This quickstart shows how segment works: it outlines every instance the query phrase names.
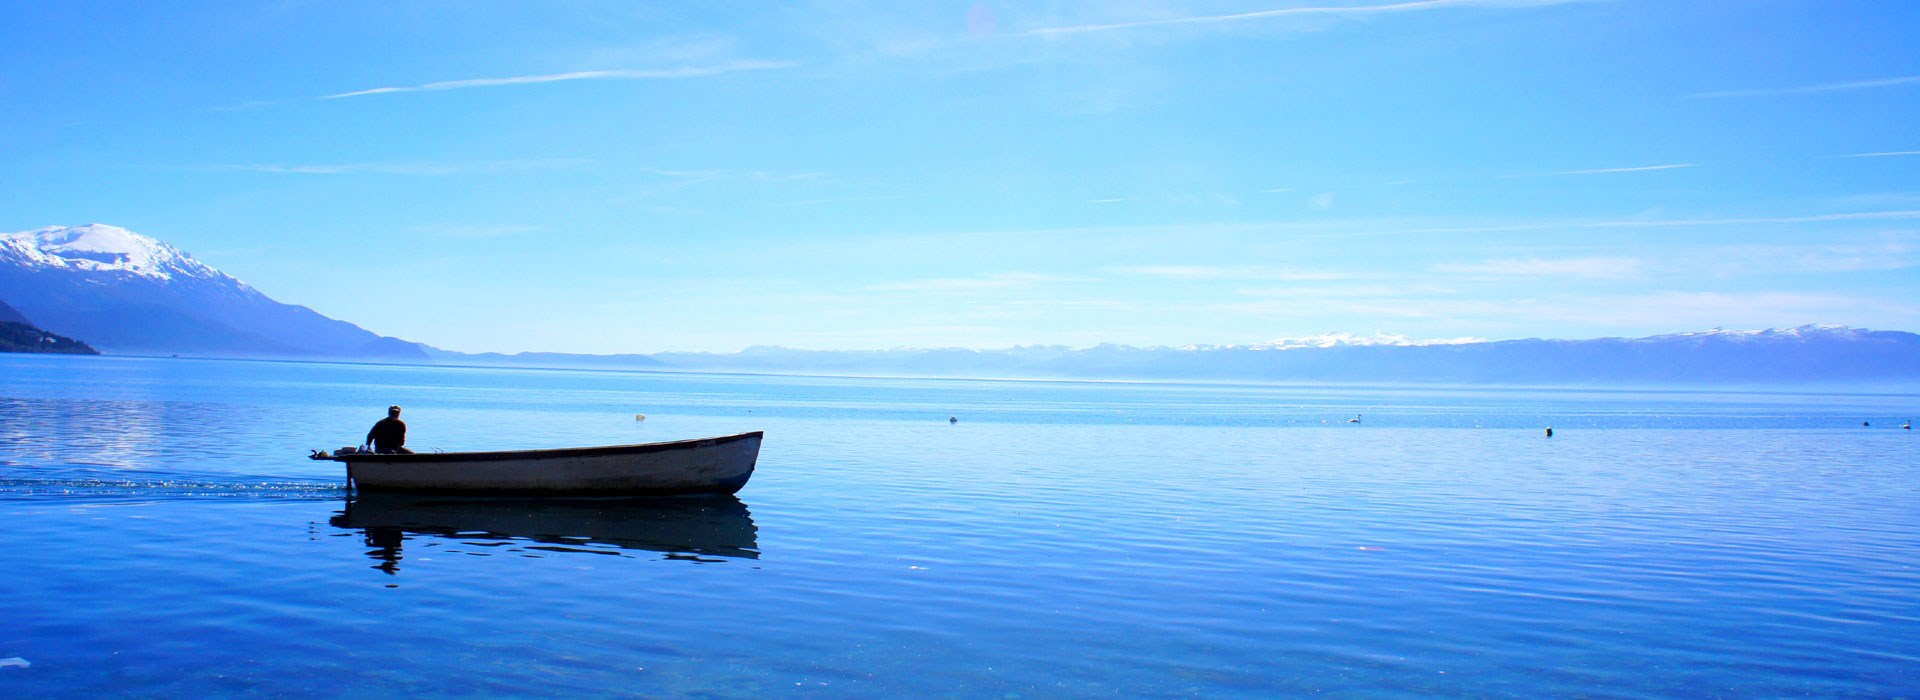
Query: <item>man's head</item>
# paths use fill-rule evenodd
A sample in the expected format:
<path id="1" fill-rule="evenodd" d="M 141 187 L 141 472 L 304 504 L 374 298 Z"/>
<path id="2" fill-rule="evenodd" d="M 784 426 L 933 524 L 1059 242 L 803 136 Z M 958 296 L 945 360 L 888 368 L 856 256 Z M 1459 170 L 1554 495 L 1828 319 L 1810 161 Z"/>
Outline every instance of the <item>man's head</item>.
<path id="1" fill-rule="evenodd" d="M 401 407 L 397 405 L 393 405 L 389 407 L 388 412 L 389 417 L 393 417 L 397 418 L 401 413 Z"/>

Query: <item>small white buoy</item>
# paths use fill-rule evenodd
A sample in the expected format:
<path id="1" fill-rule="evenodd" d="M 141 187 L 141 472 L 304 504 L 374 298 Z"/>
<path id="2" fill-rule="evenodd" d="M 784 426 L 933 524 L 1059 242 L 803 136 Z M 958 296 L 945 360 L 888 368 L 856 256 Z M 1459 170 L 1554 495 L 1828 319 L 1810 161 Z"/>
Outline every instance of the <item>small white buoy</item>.
<path id="1" fill-rule="evenodd" d="M 643 414 L 635 414 L 635 421 L 644 421 L 647 417 Z"/>

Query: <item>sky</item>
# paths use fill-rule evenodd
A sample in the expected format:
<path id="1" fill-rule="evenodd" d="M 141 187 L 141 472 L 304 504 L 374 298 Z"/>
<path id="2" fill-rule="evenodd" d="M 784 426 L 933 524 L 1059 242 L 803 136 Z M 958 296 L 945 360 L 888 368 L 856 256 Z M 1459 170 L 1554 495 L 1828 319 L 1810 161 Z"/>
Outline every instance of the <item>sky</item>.
<path id="1" fill-rule="evenodd" d="M 1340 332 L 1434 338 L 1577 338 L 1822 324 L 1920 331 L 1920 3 L 1835 0 L 1238 0 L 1062 2 L 424 2 L 19 2 L 0 7 L 0 232 L 105 222 L 164 240 L 274 297 L 386 334 L 458 351 L 728 352 L 759 344 L 820 349 L 1227 344 Z"/>

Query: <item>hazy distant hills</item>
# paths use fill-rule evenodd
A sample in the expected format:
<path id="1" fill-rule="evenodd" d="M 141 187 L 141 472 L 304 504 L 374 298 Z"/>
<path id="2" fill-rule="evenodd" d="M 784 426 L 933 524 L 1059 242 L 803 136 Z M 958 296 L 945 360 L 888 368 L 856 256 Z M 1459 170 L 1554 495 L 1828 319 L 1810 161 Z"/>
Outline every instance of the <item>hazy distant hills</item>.
<path id="1" fill-rule="evenodd" d="M 48 331 L 82 339 L 108 353 L 427 362 L 426 352 L 416 344 L 374 334 L 353 324 L 328 318 L 305 307 L 282 303 L 162 242 L 118 227 L 95 224 L 77 227 L 54 227 L 0 236 L 0 296 Z"/>
<path id="2" fill-rule="evenodd" d="M 1404 337 L 1337 334 L 1245 345 L 1138 348 L 1111 344 L 1093 347 L 1029 346 L 996 350 L 902 349 L 876 351 L 817 351 L 758 346 L 736 353 L 674 353 L 613 355 L 460 353 L 386 337 L 299 306 L 280 303 L 165 243 L 116 227 L 98 224 L 0 235 L 0 300 L 0 323 L 23 323 L 82 340 L 108 353 L 588 369 L 904 376 L 1213 381 L 1539 385 L 1920 386 L 1920 335 L 1820 325 L 1761 331 L 1708 331 L 1639 338 L 1415 341 Z M 43 348 L 53 342 L 22 329 L 16 335 Z"/>
<path id="3" fill-rule="evenodd" d="M 461 365 L 563 369 L 626 370 L 672 370 L 677 368 L 650 356 L 642 354 L 596 355 L 542 352 L 525 352 L 513 354 L 491 353 L 465 353 L 424 346 L 434 363 Z"/>
<path id="4" fill-rule="evenodd" d="M 1833 384 L 1867 385 L 1920 383 L 1920 334 L 1839 327 L 1805 326 L 1786 330 L 1700 332 L 1627 339 L 1472 341 L 1414 341 L 1388 336 L 1370 338 L 1336 335 L 1244 346 L 1136 347 L 1109 345 L 1078 349 L 1056 346 L 1018 347 L 1004 350 L 912 349 L 863 352 L 810 351 L 761 346 L 732 354 L 665 353 L 652 356 L 678 368 L 703 371 L 1148 380 L 1533 385 L 1628 384 L 1740 385 Z"/>
<path id="5" fill-rule="evenodd" d="M 14 323 L 32 325 L 30 320 L 2 300 L 0 300 L 0 323 Z"/>

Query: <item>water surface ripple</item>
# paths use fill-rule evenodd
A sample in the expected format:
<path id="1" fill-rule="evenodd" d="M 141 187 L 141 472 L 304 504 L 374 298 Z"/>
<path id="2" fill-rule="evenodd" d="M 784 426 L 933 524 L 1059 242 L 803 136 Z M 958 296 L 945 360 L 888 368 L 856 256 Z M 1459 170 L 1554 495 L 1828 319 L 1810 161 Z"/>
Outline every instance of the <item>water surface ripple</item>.
<path id="1" fill-rule="evenodd" d="M 1174 385 L 716 376 L 143 359 L 0 356 L 0 510 L 10 536 L 0 555 L 10 588 L 0 602 L 0 657 L 31 663 L 0 668 L 0 695 L 15 697 L 127 695 L 813 697 L 1899 697 L 1920 693 L 1920 442 L 1897 426 L 1916 396 Z M 305 450 L 355 444 L 388 403 L 405 404 L 415 447 L 477 449 L 642 442 L 765 429 L 760 469 L 738 498 L 569 502 L 349 496 L 335 464 L 304 460 Z"/>

